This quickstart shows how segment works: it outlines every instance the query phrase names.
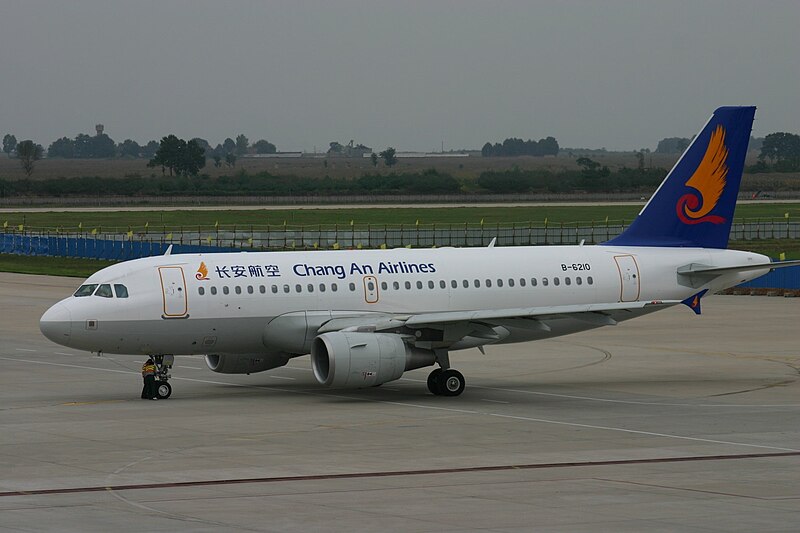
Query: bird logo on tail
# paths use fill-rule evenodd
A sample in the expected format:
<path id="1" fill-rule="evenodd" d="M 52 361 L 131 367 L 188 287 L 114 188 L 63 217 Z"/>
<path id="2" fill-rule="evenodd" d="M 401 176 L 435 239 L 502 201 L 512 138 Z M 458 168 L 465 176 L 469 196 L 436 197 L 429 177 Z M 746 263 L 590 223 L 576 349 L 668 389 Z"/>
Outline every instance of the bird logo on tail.
<path id="1" fill-rule="evenodd" d="M 716 206 L 726 185 L 726 179 L 728 172 L 727 160 L 728 150 L 725 144 L 725 129 L 722 125 L 718 125 L 711 135 L 706 152 L 696 169 L 685 185 L 694 189 L 699 192 L 700 196 L 693 192 L 682 195 L 676 205 L 677 216 L 684 224 L 697 224 L 707 222 L 714 224 L 720 224 L 725 222 L 725 218 L 709 214 Z"/>

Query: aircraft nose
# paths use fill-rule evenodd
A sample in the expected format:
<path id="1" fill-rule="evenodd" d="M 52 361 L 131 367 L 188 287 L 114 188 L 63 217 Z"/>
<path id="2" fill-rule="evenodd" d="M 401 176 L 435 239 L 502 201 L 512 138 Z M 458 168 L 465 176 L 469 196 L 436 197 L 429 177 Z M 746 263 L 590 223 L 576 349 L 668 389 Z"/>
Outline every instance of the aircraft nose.
<path id="1" fill-rule="evenodd" d="M 69 341 L 71 333 L 71 315 L 68 307 L 63 303 L 57 303 L 47 310 L 42 316 L 40 320 L 40 329 L 44 336 L 54 342 L 62 345 Z"/>

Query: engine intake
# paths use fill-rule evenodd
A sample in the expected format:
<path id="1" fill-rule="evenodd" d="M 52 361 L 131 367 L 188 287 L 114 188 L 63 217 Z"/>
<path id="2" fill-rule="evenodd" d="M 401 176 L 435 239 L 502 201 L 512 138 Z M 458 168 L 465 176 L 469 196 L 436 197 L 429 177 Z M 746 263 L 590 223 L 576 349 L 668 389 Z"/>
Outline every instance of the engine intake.
<path id="1" fill-rule="evenodd" d="M 379 385 L 400 378 L 405 371 L 432 365 L 435 361 L 435 356 L 432 351 L 415 348 L 406 345 L 401 336 L 394 334 L 351 332 L 331 332 L 317 336 L 312 343 L 311 360 L 314 374 L 319 383 L 328 386 L 340 388 L 363 388 Z"/>

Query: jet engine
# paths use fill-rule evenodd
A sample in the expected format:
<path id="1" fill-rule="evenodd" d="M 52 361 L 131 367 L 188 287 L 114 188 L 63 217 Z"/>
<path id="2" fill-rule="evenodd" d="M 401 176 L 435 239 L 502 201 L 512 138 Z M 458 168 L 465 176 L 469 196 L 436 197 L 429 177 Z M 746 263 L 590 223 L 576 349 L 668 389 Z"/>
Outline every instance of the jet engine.
<path id="1" fill-rule="evenodd" d="M 209 369 L 215 372 L 227 374 L 248 374 L 260 372 L 286 365 L 289 359 L 289 355 L 282 353 L 274 353 L 270 354 L 250 354 L 246 355 L 232 354 L 210 354 L 205 356 L 205 361 Z"/>
<path id="2" fill-rule="evenodd" d="M 433 351 L 409 347 L 400 335 L 392 334 L 339 331 L 321 334 L 314 339 L 311 350 L 311 361 L 314 374 L 319 383 L 328 386 L 340 388 L 362 388 L 380 385 L 400 378 L 405 371 L 432 365 L 436 362 Z"/>

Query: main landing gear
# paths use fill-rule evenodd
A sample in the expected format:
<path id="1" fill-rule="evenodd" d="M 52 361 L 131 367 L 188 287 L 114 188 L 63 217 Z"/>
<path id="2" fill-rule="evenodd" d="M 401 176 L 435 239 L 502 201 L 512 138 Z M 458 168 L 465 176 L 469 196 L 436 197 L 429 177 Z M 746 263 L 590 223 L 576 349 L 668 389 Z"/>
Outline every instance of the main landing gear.
<path id="1" fill-rule="evenodd" d="M 170 397 L 172 392 L 172 388 L 168 381 L 171 376 L 169 372 L 174 363 L 174 355 L 157 355 L 152 357 L 152 359 L 156 368 L 155 379 L 156 391 L 158 399 L 166 399 Z"/>
<path id="2" fill-rule="evenodd" d="M 441 367 L 434 370 L 430 373 L 427 379 L 427 386 L 430 392 L 437 396 L 458 396 L 465 390 L 465 377 L 459 372 L 449 367 L 449 359 L 447 351 L 437 351 L 436 354 L 437 361 Z"/>

